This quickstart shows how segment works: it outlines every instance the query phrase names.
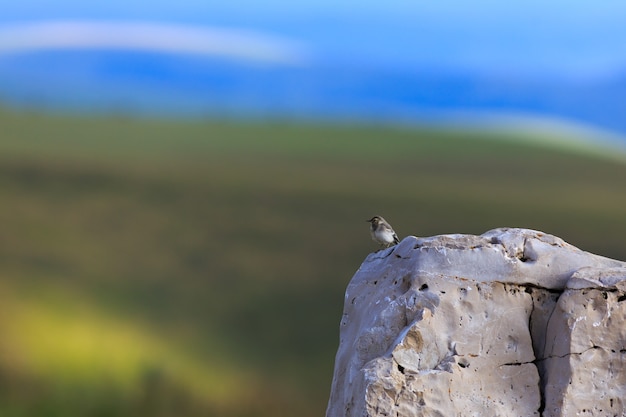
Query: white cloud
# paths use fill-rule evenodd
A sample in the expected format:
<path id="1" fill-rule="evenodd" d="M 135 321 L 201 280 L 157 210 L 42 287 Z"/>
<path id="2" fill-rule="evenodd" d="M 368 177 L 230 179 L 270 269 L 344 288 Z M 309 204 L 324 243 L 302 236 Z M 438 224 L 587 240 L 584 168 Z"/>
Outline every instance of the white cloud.
<path id="1" fill-rule="evenodd" d="M 307 54 L 303 45 L 290 40 L 253 31 L 244 30 L 143 22 L 62 21 L 41 22 L 0 26 L 0 54 L 15 53 L 55 49 L 109 49 L 138 50 L 167 53 L 213 56 L 264 63 L 300 65 L 307 61 Z"/>

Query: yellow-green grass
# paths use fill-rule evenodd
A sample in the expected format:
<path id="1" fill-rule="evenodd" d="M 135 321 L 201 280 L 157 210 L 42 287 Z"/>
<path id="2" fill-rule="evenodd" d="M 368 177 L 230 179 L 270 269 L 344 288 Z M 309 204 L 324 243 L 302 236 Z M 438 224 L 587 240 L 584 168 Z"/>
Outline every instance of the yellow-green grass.
<path id="1" fill-rule="evenodd" d="M 4 282 L 0 286 L 3 315 L 0 319 L 0 349 L 3 353 L 0 363 L 0 368 L 42 381 L 57 390 L 71 390 L 77 387 L 96 390 L 108 388 L 124 394 L 128 401 L 145 395 L 146 385 L 152 382 L 149 378 L 163 378 L 189 394 L 189 400 L 216 410 L 243 409 L 241 403 L 256 397 L 255 391 L 263 391 L 263 386 L 255 375 L 238 367 L 236 359 L 218 350 L 201 354 L 180 340 L 173 339 L 154 326 L 102 311 L 79 294 L 61 293 L 58 288 L 47 288 L 41 285 L 34 291 L 16 288 Z"/>
<path id="2" fill-rule="evenodd" d="M 318 416 L 324 413 L 329 388 L 345 286 L 366 255 L 377 247 L 370 241 L 365 220 L 378 213 L 390 220 L 401 236 L 449 233 L 480 233 L 498 226 L 530 227 L 557 235 L 588 251 L 626 260 L 626 195 L 623 191 L 626 166 L 617 159 L 560 148 L 513 132 L 443 130 L 382 126 L 314 125 L 272 122 L 180 121 L 135 120 L 117 117 L 77 117 L 0 111 L 0 253 L 1 349 L 10 352 L 0 363 L 0 415 L 41 415 L 179 415 L 279 415 Z M 156 383 L 158 395 L 146 395 Z"/>

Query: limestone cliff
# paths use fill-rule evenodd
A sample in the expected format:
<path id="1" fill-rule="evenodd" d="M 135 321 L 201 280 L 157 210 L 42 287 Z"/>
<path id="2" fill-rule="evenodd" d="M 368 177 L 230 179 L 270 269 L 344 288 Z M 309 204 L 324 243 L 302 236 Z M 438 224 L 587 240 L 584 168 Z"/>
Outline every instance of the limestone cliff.
<path id="1" fill-rule="evenodd" d="M 407 237 L 397 246 L 370 254 L 352 279 L 347 288 L 327 417 L 409 416 L 626 416 L 626 263 L 587 253 L 553 236 L 527 229 L 497 229 L 481 235 L 446 235 L 424 238 Z"/>

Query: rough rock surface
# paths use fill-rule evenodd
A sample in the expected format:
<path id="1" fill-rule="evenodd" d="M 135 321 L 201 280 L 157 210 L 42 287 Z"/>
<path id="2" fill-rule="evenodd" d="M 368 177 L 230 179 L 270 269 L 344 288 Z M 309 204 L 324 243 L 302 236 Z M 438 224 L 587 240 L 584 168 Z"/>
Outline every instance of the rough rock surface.
<path id="1" fill-rule="evenodd" d="M 446 235 L 424 238 L 407 237 L 399 245 L 369 255 L 348 285 L 340 328 L 340 341 L 326 417 L 403 416 L 626 416 L 626 263 L 584 252 L 556 237 L 532 230 L 501 228 L 480 235 Z"/>

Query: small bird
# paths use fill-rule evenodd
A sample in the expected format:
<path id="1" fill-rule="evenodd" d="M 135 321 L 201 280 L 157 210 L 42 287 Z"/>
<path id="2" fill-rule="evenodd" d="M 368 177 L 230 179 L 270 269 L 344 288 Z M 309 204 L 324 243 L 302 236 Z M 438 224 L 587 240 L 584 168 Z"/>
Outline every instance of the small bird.
<path id="1" fill-rule="evenodd" d="M 371 236 L 374 241 L 387 248 L 396 244 L 400 242 L 395 232 L 389 223 L 383 218 L 379 216 L 375 216 L 366 222 L 371 223 L 370 230 Z"/>

